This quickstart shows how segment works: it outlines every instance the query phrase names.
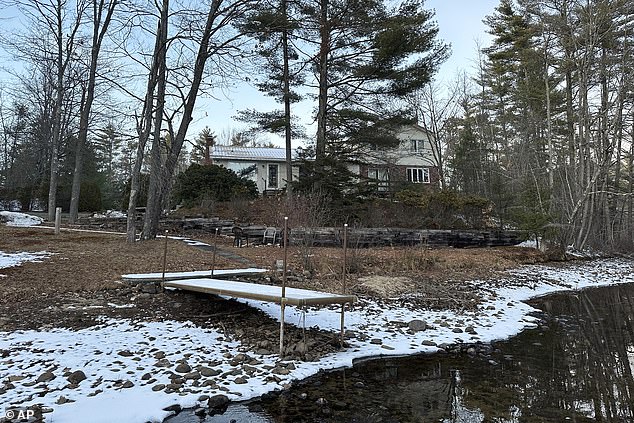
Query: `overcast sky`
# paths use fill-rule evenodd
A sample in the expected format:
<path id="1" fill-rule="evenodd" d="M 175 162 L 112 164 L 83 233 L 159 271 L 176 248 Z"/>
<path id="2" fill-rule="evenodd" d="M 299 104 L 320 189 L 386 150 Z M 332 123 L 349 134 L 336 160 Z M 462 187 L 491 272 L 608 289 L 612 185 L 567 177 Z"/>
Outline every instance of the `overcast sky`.
<path id="1" fill-rule="evenodd" d="M 425 7 L 436 11 L 436 19 L 440 32 L 439 37 L 451 45 L 452 56 L 443 64 L 436 77 L 441 81 L 451 81 L 459 71 L 465 71 L 470 72 L 475 60 L 478 42 L 483 46 L 488 45 L 491 38 L 482 22 L 485 16 L 492 14 L 500 0 L 426 0 Z M 217 135 L 230 128 L 243 128 L 247 125 L 232 120 L 232 116 L 236 115 L 238 110 L 255 107 L 265 111 L 276 108 L 280 106 L 251 87 L 242 87 L 231 95 L 232 100 L 217 101 L 205 100 L 201 101 L 194 117 L 190 132 L 194 138 L 205 126 L 210 127 Z M 312 113 L 310 104 L 297 108 L 304 124 L 310 124 L 312 120 Z M 271 137 L 271 141 L 282 146 L 281 139 Z M 308 132 L 312 134 L 309 127 Z"/>

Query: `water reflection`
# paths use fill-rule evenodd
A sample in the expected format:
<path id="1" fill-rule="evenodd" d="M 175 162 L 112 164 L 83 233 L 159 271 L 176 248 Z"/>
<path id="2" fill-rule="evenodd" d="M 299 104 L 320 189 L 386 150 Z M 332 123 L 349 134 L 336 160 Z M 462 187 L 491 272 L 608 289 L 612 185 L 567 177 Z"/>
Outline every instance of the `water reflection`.
<path id="1" fill-rule="evenodd" d="M 354 368 L 316 376 L 276 398 L 258 402 L 263 412 L 247 412 L 235 421 L 250 421 L 256 417 L 275 422 L 424 422 L 469 423 L 492 422 L 507 423 L 560 422 L 634 422 L 632 365 L 634 360 L 634 328 L 631 321 L 634 311 L 634 286 L 617 286 L 551 296 L 533 303 L 547 313 L 548 324 L 543 328 L 527 331 L 508 341 L 497 343 L 492 351 L 469 354 L 422 356 L 365 361 L 357 364 Z"/>

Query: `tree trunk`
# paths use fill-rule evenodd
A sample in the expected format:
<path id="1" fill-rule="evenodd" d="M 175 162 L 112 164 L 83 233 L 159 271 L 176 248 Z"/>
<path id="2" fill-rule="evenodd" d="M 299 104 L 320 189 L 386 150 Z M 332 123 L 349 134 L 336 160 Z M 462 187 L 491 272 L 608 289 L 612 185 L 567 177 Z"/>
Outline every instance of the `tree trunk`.
<path id="1" fill-rule="evenodd" d="M 288 19 L 287 0 L 281 0 L 282 11 L 285 21 L 282 33 L 283 61 L 284 105 L 285 127 L 286 166 L 287 179 L 286 186 L 286 194 L 288 199 L 292 199 L 292 181 L 293 177 L 292 170 L 292 131 L 291 118 L 290 95 L 289 57 L 288 32 L 288 26 L 287 28 Z"/>
<path id="2" fill-rule="evenodd" d="M 328 23 L 328 0 L 319 0 L 320 10 L 320 40 L 319 53 L 317 63 L 319 75 L 319 83 L 317 122 L 316 147 L 316 159 L 318 162 L 324 158 L 326 149 L 327 135 L 327 119 L 328 87 L 328 61 L 330 50 L 330 31 Z"/>
<path id="3" fill-rule="evenodd" d="M 154 107 L 154 91 L 158 83 L 160 63 L 166 63 L 160 58 L 166 48 L 165 41 L 162 37 L 164 30 L 167 26 L 167 20 L 169 5 L 169 0 L 164 0 L 160 18 L 158 23 L 152 65 L 149 71 L 147 89 L 143 107 L 143 113 L 137 125 L 137 131 L 139 135 L 139 143 L 137 147 L 136 156 L 133 168 L 131 172 L 131 185 L 127 217 L 127 240 L 130 244 L 136 241 L 136 228 L 135 224 L 136 216 L 136 206 L 141 183 L 140 173 L 146 145 L 150 135 L 152 124 L 152 115 Z"/>
<path id="4" fill-rule="evenodd" d="M 96 82 L 97 63 L 103 39 L 110 23 L 118 0 L 112 0 L 108 6 L 106 15 L 101 26 L 102 14 L 104 10 L 105 0 L 93 0 L 92 4 L 93 8 L 93 32 L 89 70 L 88 81 L 85 100 L 81 109 L 80 124 L 76 152 L 75 168 L 74 171 L 69 214 L 69 222 L 74 224 L 78 216 L 79 199 L 81 186 L 81 176 L 83 161 L 82 152 L 87 140 L 88 128 L 89 120 L 93 102 Z"/>
<path id="5" fill-rule="evenodd" d="M 168 198 L 172 179 L 178 163 L 178 159 L 191 121 L 196 100 L 201 83 L 206 62 L 210 55 L 209 51 L 209 43 L 214 27 L 214 22 L 222 0 L 213 0 L 208 11 L 206 24 L 202 36 L 196 58 L 191 85 L 186 97 L 181 121 L 177 132 L 171 141 L 164 166 L 151 170 L 150 177 L 160 179 L 153 185 L 160 188 L 159 195 L 153 197 L 152 203 L 148 197 L 148 204 L 146 210 L 146 219 L 144 223 L 143 238 L 148 239 L 155 237 L 158 230 L 158 219 L 163 201 Z M 152 220 L 148 221 L 148 216 L 151 212 L 153 216 Z"/>
<path id="6" fill-rule="evenodd" d="M 57 43 L 56 64 L 56 96 L 54 110 L 53 127 L 52 136 L 53 134 L 50 162 L 50 172 L 48 202 L 48 220 L 53 221 L 55 217 L 56 202 L 56 198 L 59 174 L 59 150 L 61 142 L 62 107 L 64 92 L 63 88 L 65 67 L 64 65 L 63 42 L 64 35 L 62 25 L 62 2 L 58 0 L 56 6 L 56 39 Z"/>

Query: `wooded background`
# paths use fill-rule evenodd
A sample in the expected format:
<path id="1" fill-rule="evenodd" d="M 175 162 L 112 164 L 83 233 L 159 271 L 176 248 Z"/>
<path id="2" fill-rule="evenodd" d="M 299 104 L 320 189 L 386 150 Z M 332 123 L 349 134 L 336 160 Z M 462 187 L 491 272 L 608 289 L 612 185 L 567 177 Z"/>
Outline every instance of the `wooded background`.
<path id="1" fill-rule="evenodd" d="M 385 2 L 377 0 L 214 0 L 210 1 L 164 0 L 158 2 L 102 0 L 0 0 L 0 7 L 20 11 L 22 26 L 2 29 L 0 43 L 15 61 L 4 66 L 16 83 L 0 87 L 0 197 L 5 208 L 18 199 L 23 209 L 65 207 L 75 221 L 79 210 L 146 208 L 142 238 L 155 237 L 161 212 L 173 205 L 173 185 L 192 162 L 204 165 L 204 148 L 214 143 L 257 145 L 259 132 L 281 134 L 287 146 L 306 145 L 300 158 L 303 176 L 293 184 L 288 199 L 322 197 L 317 203 L 339 222 L 359 218 L 358 205 L 378 201 L 424 208 L 444 197 L 459 216 L 459 204 L 478 204 L 494 226 L 527 230 L 564 246 L 630 250 L 634 245 L 634 80 L 633 75 L 634 3 L 626 0 L 503 0 L 486 21 L 494 40 L 490 46 L 482 46 L 473 72 L 457 74 L 450 84 L 439 84 L 433 76 L 451 51 L 437 36 L 438 28 L 422 1 Z M 357 181 L 345 170 L 345 162 L 356 161 L 363 150 L 395 146 L 395 129 L 406 123 L 417 123 L 432 133 L 443 196 L 416 186 L 402 186 L 385 198 L 377 198 L 370 180 Z M 248 80 L 281 105 L 279 110 L 244 110 L 240 118 L 252 124 L 251 131 L 222 134 L 211 128 L 196 136 L 188 134 L 197 98 Z M 314 102 L 315 129 L 298 127 L 294 112 L 301 100 Z M 129 240 L 135 239 L 134 224 L 129 225 Z"/>

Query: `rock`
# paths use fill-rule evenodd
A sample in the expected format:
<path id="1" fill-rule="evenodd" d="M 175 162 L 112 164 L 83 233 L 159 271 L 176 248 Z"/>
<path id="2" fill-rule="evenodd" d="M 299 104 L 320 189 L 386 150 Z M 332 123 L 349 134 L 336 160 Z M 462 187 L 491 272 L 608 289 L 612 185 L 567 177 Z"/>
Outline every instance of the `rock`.
<path id="1" fill-rule="evenodd" d="M 452 332 L 457 333 L 463 333 L 464 331 L 460 328 L 454 328 L 452 331 Z"/>
<path id="2" fill-rule="evenodd" d="M 121 387 L 125 389 L 130 388 L 134 386 L 134 383 L 128 380 L 126 380 L 122 385 Z"/>
<path id="3" fill-rule="evenodd" d="M 198 402 L 203 402 L 208 400 L 209 398 L 209 396 L 207 395 L 202 395 L 198 397 Z"/>
<path id="4" fill-rule="evenodd" d="M 149 380 L 151 378 L 151 374 L 149 373 L 144 373 L 146 374 L 142 375 L 141 380 Z"/>
<path id="5" fill-rule="evenodd" d="M 239 384 L 244 384 L 248 383 L 247 380 L 247 378 L 243 377 L 237 377 L 234 381 L 234 383 Z"/>
<path id="6" fill-rule="evenodd" d="M 191 372 L 191 367 L 186 363 L 181 363 L 176 366 L 175 371 L 179 373 L 187 373 Z"/>
<path id="7" fill-rule="evenodd" d="M 163 411 L 172 412 L 173 412 L 176 414 L 180 413 L 182 409 L 181 405 L 175 404 L 164 408 Z"/>
<path id="8" fill-rule="evenodd" d="M 63 396 L 60 396 L 56 402 L 56 404 L 60 405 L 65 404 L 72 401 Z"/>
<path id="9" fill-rule="evenodd" d="M 381 348 L 388 350 L 393 350 L 396 348 L 386 345 L 382 344 L 384 345 L 381 345 Z"/>
<path id="10" fill-rule="evenodd" d="M 133 353 L 129 351 L 125 350 L 118 352 L 118 355 L 124 357 L 128 357 L 133 356 Z"/>
<path id="11" fill-rule="evenodd" d="M 356 388 L 364 388 L 365 386 L 365 384 L 363 382 L 359 381 L 357 382 L 353 385 Z"/>
<path id="12" fill-rule="evenodd" d="M 154 354 L 154 358 L 156 358 L 158 360 L 165 358 L 165 353 L 163 351 L 159 351 Z"/>
<path id="13" fill-rule="evenodd" d="M 160 359 L 153 365 L 156 367 L 169 367 L 171 366 L 171 362 L 169 360 L 162 358 L 164 359 Z"/>
<path id="14" fill-rule="evenodd" d="M 20 381 L 26 378 L 24 377 L 26 376 L 22 376 L 12 375 L 13 376 L 9 376 L 8 379 L 11 382 L 15 382 Z"/>
<path id="15" fill-rule="evenodd" d="M 51 372 L 47 372 L 49 371 L 43 373 L 37 378 L 36 382 L 41 383 L 45 383 L 51 381 L 57 377 Z"/>
<path id="16" fill-rule="evenodd" d="M 199 369 L 200 374 L 206 377 L 212 377 L 221 374 L 221 370 L 212 369 L 208 367 L 201 366 Z"/>
<path id="17" fill-rule="evenodd" d="M 371 342 L 369 343 L 373 344 L 378 345 L 382 344 L 382 340 L 377 338 L 375 338 L 369 341 Z"/>
<path id="18" fill-rule="evenodd" d="M 217 383 L 213 380 L 207 379 L 209 380 L 205 380 L 202 384 L 203 387 L 210 387 L 215 388 L 217 387 Z"/>
<path id="19" fill-rule="evenodd" d="M 156 392 L 161 391 L 165 388 L 165 385 L 163 384 L 157 384 L 152 387 L 152 391 Z"/>
<path id="20" fill-rule="evenodd" d="M 287 369 L 282 367 L 275 367 L 271 372 L 275 374 L 282 375 L 287 375 L 291 372 Z"/>
<path id="21" fill-rule="evenodd" d="M 423 340 L 421 343 L 421 345 L 427 346 L 431 346 L 435 347 L 438 345 L 434 342 L 429 340 Z"/>
<path id="22" fill-rule="evenodd" d="M 197 380 L 201 378 L 201 376 L 198 372 L 194 371 L 195 372 L 192 372 L 185 374 L 183 378 L 186 380 Z"/>
<path id="23" fill-rule="evenodd" d="M 87 378 L 84 372 L 80 370 L 78 370 L 68 375 L 67 379 L 70 383 L 74 385 L 78 385 L 81 381 L 88 379 Z"/>
<path id="24" fill-rule="evenodd" d="M 211 397 L 208 400 L 207 404 L 209 408 L 213 409 L 217 409 L 222 408 L 228 404 L 229 400 L 227 396 L 223 395 L 215 395 Z"/>
<path id="25" fill-rule="evenodd" d="M 473 326 L 468 326 L 465 330 L 466 333 L 474 335 L 477 334 L 477 333 Z"/>
<path id="26" fill-rule="evenodd" d="M 147 283 L 149 284 L 145 284 L 141 285 L 141 292 L 148 294 L 155 294 L 159 292 L 161 290 L 153 283 Z"/>
<path id="27" fill-rule="evenodd" d="M 206 410 L 205 409 L 201 407 L 194 410 L 194 415 L 195 415 L 200 418 L 204 418 L 206 414 Z"/>
<path id="28" fill-rule="evenodd" d="M 408 324 L 408 328 L 412 331 L 415 332 L 424 331 L 427 329 L 427 325 L 425 321 L 417 319 L 413 319 L 415 320 L 411 320 Z"/>
<path id="29" fill-rule="evenodd" d="M 317 399 L 316 403 L 321 406 L 325 405 L 329 402 L 324 398 L 323 397 L 318 399 Z"/>

